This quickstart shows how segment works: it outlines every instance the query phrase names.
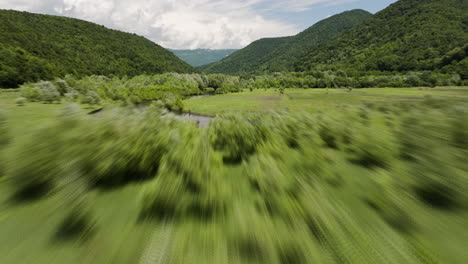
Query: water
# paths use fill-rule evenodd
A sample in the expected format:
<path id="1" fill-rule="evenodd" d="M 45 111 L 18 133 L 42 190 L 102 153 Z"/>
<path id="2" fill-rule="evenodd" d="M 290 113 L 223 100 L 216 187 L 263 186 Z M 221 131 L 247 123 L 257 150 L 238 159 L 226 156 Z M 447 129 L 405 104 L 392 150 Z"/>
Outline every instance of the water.
<path id="1" fill-rule="evenodd" d="M 204 116 L 195 114 L 183 113 L 174 113 L 177 119 L 186 120 L 192 121 L 197 123 L 200 128 L 203 128 L 209 125 L 210 121 L 214 118 L 212 117 Z"/>

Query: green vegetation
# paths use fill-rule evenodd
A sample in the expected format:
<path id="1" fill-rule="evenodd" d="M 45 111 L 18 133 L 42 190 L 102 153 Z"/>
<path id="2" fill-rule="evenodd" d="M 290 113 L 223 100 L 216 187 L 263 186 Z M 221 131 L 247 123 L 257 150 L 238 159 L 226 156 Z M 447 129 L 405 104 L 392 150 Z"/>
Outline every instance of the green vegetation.
<path id="1" fill-rule="evenodd" d="M 295 111 L 284 112 L 278 107 L 268 114 L 221 114 L 204 129 L 166 115 L 158 102 L 140 112 L 130 108 L 118 108 L 95 116 L 85 115 L 79 106 L 29 102 L 22 107 L 15 104 L 19 92 L 2 92 L 0 98 L 7 122 L 5 127 L 12 138 L 7 144 L 7 172 L 1 185 L 2 210 L 0 252 L 5 263 L 30 262 L 44 263 L 134 263 L 156 257 L 165 263 L 416 263 L 466 263 L 465 251 L 468 197 L 466 193 L 467 168 L 464 159 L 468 142 L 467 88 L 436 88 L 432 89 L 366 89 L 350 92 L 332 89 L 328 91 L 319 89 L 305 90 L 286 89 L 284 96 L 273 89 L 187 100 L 201 103 L 207 99 L 245 96 L 244 101 L 260 96 L 301 98 L 306 101 L 320 95 L 317 101 L 330 105 L 310 113 Z M 32 232 L 31 214 L 40 228 Z M 27 240 L 11 234 L 27 235 Z"/>
<path id="2" fill-rule="evenodd" d="M 34 14 L 9 10 L 0 10 L 0 87 L 12 88 L 27 82 L 43 80 L 50 80 L 56 77 L 62 77 L 68 74 L 83 76 L 95 74 L 100 75 L 130 76 L 168 72 L 193 72 L 193 68 L 179 59 L 175 55 L 156 44 L 142 37 L 136 35 L 108 29 L 102 26 L 88 22 L 71 18 Z"/>
<path id="3" fill-rule="evenodd" d="M 468 5 L 465 1 L 451 0 L 400 0 L 373 16 L 363 10 L 354 10 L 337 15 L 322 21 L 294 37 L 260 40 L 237 52 L 220 62 L 200 67 L 201 70 L 210 73 L 216 72 L 232 74 L 276 72 L 343 71 L 349 76 L 355 78 L 363 78 L 372 75 L 383 75 L 416 71 L 434 71 L 446 74 L 459 74 L 463 80 L 468 78 L 468 62 L 467 58 L 468 46 L 468 28 L 467 23 Z"/>
<path id="4" fill-rule="evenodd" d="M 200 67 L 204 71 L 210 73 L 217 73 L 238 74 L 248 72 L 270 72 L 291 71 L 294 62 L 300 59 L 311 49 L 322 43 L 334 38 L 343 32 L 364 21 L 372 15 L 368 12 L 363 10 L 352 10 L 331 17 L 321 21 L 295 36 L 289 37 L 262 39 L 254 42 L 245 48 L 235 53 L 219 62 Z"/>
<path id="5" fill-rule="evenodd" d="M 349 73 L 375 71 L 394 71 L 403 72 L 410 71 L 439 70 L 446 73 L 459 73 L 463 79 L 468 79 L 468 60 L 466 56 L 468 39 L 468 5 L 467 1 L 449 0 L 400 0 L 381 11 L 363 23 L 342 34 L 337 38 L 318 47 L 309 50 L 308 55 L 297 62 L 295 69 L 299 70 L 332 68 L 345 70 Z"/>
<path id="6" fill-rule="evenodd" d="M 272 111 L 309 112 L 322 112 L 331 111 L 343 105 L 353 106 L 357 106 L 365 104 L 384 108 L 389 105 L 397 103 L 415 103 L 431 98 L 441 100 L 448 100 L 466 102 L 468 101 L 468 87 L 438 87 L 436 88 L 380 88 L 358 89 L 348 90 L 350 89 L 286 89 L 283 96 L 279 90 L 271 89 L 256 89 L 251 92 L 246 90 L 242 92 L 208 97 L 187 99 L 183 101 L 185 109 L 195 113 L 211 115 L 226 113 L 268 113 Z"/>
<path id="7" fill-rule="evenodd" d="M 253 71 L 255 66 L 259 66 L 260 63 L 257 63 L 258 65 L 252 65 L 256 60 L 261 61 L 269 55 L 271 51 L 282 46 L 290 41 L 291 37 L 283 37 L 281 38 L 268 38 L 262 39 L 255 41 L 246 47 L 242 49 L 235 52 L 228 57 L 218 62 L 217 62 L 199 67 L 203 72 L 220 73 L 229 73 L 244 72 Z"/>
<path id="8" fill-rule="evenodd" d="M 259 40 L 219 62 L 200 67 L 207 72 L 222 72 L 214 74 L 192 73 L 193 68 L 160 47 L 143 38 L 74 19 L 0 10 L 0 87 L 21 87 L 0 90 L 0 263 L 172 263 L 291 264 L 324 263 L 467 264 L 468 224 L 468 158 L 467 3 L 459 0 L 401 0 L 373 16 L 366 11 L 354 10 L 331 17 L 292 37 Z M 201 120 L 208 125 L 197 124 L 191 120 Z M 234 76 L 221 73 L 241 73 Z"/>
<path id="9" fill-rule="evenodd" d="M 230 55 L 237 50 L 233 49 L 213 50 L 207 49 L 197 49 L 193 50 L 169 50 L 181 59 L 191 65 L 196 67 L 216 62 L 221 60 L 226 57 Z"/>

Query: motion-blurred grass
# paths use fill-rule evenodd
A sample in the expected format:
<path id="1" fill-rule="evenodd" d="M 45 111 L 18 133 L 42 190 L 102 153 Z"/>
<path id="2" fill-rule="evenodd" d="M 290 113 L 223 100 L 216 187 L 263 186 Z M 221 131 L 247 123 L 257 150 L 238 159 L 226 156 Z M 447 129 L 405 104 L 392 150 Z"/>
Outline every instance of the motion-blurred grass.
<path id="1" fill-rule="evenodd" d="M 426 90 L 384 90 L 324 91 L 288 90 L 283 97 L 273 91 L 259 91 L 189 100 L 190 104 L 218 98 L 233 98 L 250 106 L 236 106 L 243 112 L 266 110 L 258 107 L 258 96 L 262 97 L 261 106 L 272 104 L 270 110 L 310 110 L 314 113 L 280 112 L 267 114 L 221 115 L 205 129 L 170 117 L 159 118 L 160 110 L 153 106 L 143 111 L 115 110 L 93 118 L 80 108 L 69 109 L 57 104 L 28 103 L 24 106 L 15 106 L 15 93 L 0 95 L 1 108 L 5 110 L 9 135 L 12 139 L 4 151 L 7 169 L 0 186 L 0 263 L 324 263 L 467 263 L 468 213 L 466 209 L 467 168 L 465 162 L 467 146 L 467 118 L 466 89 L 444 89 L 431 90 L 432 98 L 425 97 Z M 63 226 L 71 225 L 66 216 L 76 216 L 74 208 L 84 212 L 83 231 L 67 236 L 56 236 Z M 25 187 L 47 181 L 47 189 L 37 197 L 15 201 L 15 193 Z M 278 101 L 270 97 L 279 98 L 287 107 L 274 106 Z M 310 102 L 322 101 L 322 107 Z"/>

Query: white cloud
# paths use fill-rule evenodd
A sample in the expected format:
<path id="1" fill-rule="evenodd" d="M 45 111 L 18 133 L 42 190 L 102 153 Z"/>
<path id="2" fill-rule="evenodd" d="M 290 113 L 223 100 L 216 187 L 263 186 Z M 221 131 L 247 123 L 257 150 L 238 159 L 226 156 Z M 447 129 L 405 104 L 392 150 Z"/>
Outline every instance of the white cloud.
<path id="1" fill-rule="evenodd" d="M 352 0 L 241 0 L 235 1 L 227 0 L 112 0 L 0 0 L 0 9 L 15 9 L 43 13 L 63 15 L 82 19 L 105 25 L 109 27 L 135 33 L 140 34 L 165 47 L 172 48 L 240 48 L 259 38 L 291 35 L 300 31 L 296 26 L 283 21 L 268 18 L 265 14 L 269 10 L 276 10 L 294 12 L 304 11 L 317 4 L 334 4 Z"/>

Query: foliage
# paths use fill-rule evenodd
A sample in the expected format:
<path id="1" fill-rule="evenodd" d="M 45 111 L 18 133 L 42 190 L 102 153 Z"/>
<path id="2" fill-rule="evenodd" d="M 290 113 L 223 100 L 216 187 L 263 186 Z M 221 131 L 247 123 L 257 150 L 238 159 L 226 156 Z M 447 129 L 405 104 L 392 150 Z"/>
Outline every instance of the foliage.
<path id="1" fill-rule="evenodd" d="M 319 68 L 341 68 L 352 72 L 387 71 L 391 72 L 395 71 L 402 72 L 412 71 L 437 70 L 446 73 L 456 72 L 465 76 L 466 70 L 466 53 L 465 53 L 468 36 L 466 23 L 468 6 L 465 1 L 449 0 L 438 1 L 432 0 L 400 0 L 381 11 L 363 23 L 356 26 L 335 39 L 309 50 L 307 55 L 296 62 L 295 70 L 303 70 Z"/>
<path id="2" fill-rule="evenodd" d="M 291 71 L 293 62 L 301 58 L 308 50 L 334 38 L 344 31 L 362 22 L 371 16 L 369 12 L 362 10 L 352 10 L 328 18 L 319 22 L 295 36 L 290 37 L 261 39 L 252 43 L 247 47 L 236 52 L 222 60 L 199 68 L 205 72 L 214 73 L 238 74 L 246 72 L 268 72 Z"/>
<path id="3" fill-rule="evenodd" d="M 8 10 L 0 10 L 0 34 L 2 38 L 0 45 L 0 87 L 17 87 L 26 82 L 35 82 L 41 80 L 51 80 L 55 77 L 62 77 L 68 74 L 83 76 L 95 74 L 99 75 L 134 76 L 147 73 L 151 74 L 167 72 L 192 72 L 193 68 L 179 59 L 175 55 L 141 36 L 108 29 L 102 26 L 76 19 Z M 59 86 L 59 90 L 63 95 L 63 87 Z"/>
<path id="4" fill-rule="evenodd" d="M 19 106 L 24 106 L 27 100 L 25 97 L 18 97 L 15 101 L 15 103 Z"/>
<path id="5" fill-rule="evenodd" d="M 228 114 L 217 116 L 206 129 L 200 129 L 194 124 L 176 119 L 165 112 L 161 101 L 145 109 L 108 109 L 94 117 L 81 114 L 76 105 L 69 105 L 52 122 L 43 124 L 43 129 L 31 131 L 30 140 L 15 142 L 18 151 L 11 167 L 13 188 L 24 198 L 36 198 L 43 194 L 66 193 L 69 200 L 60 197 L 69 207 L 57 233 L 65 238 L 81 237 L 97 228 L 86 203 L 77 202 L 97 193 L 94 189 L 117 188 L 132 183 L 130 187 L 142 192 L 138 205 L 128 212 L 130 219 L 157 220 L 166 229 L 169 224 L 181 231 L 171 233 L 170 258 L 176 263 L 186 263 L 197 259 L 206 264 L 237 258 L 244 262 L 269 263 L 342 263 L 347 261 L 353 263 L 437 263 L 437 259 L 426 252 L 438 243 L 430 239 L 424 244 L 414 243 L 415 236 L 427 238 L 426 229 L 437 228 L 442 220 L 460 213 L 468 204 L 466 193 L 466 101 L 444 101 L 428 98 L 424 101 L 339 107 L 319 113 L 274 112 L 248 115 Z M 122 198 L 134 206 L 135 195 Z M 100 199 L 95 209 L 105 210 Z M 102 192 L 107 201 L 113 192 Z M 434 207 L 442 210 L 432 214 Z M 229 256 L 218 257 L 229 251 Z"/>

